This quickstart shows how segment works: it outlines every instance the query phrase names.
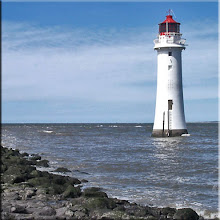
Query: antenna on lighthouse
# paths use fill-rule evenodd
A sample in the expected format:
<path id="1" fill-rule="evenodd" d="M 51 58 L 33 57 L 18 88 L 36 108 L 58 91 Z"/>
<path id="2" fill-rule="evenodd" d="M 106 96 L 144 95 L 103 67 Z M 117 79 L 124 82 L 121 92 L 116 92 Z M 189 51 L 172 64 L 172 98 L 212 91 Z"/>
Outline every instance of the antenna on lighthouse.
<path id="1" fill-rule="evenodd" d="M 174 11 L 171 9 L 170 8 L 167 12 L 168 16 L 169 15 L 175 16 L 173 17 L 176 18 Z"/>

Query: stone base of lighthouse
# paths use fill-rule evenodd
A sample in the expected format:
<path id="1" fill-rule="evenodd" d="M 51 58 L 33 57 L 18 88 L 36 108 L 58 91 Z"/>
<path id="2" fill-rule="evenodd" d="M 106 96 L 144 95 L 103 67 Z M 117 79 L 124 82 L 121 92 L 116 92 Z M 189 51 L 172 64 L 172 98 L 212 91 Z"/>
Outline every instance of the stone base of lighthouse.
<path id="1" fill-rule="evenodd" d="M 160 129 L 154 129 L 151 136 L 154 137 L 174 137 L 181 136 L 183 134 L 188 134 L 188 133 L 187 129 L 179 129 L 169 130 L 169 133 L 167 129 L 164 130 Z"/>

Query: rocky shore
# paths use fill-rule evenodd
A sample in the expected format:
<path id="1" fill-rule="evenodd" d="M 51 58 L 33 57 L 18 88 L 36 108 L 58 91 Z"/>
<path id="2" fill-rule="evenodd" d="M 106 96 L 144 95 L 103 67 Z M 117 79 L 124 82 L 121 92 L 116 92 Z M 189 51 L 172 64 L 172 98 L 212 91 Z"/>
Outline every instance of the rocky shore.
<path id="1" fill-rule="evenodd" d="M 43 159 L 38 155 L 30 155 L 26 153 L 21 153 L 17 150 L 9 149 L 1 146 L 1 219 L 9 220 L 12 219 L 20 219 L 53 220 L 58 219 L 60 220 L 69 219 L 141 219 L 153 220 L 160 219 L 192 220 L 205 219 L 189 208 L 180 209 L 170 208 L 160 208 L 145 206 L 141 206 L 135 203 L 131 203 L 127 201 L 114 198 L 109 198 L 108 195 L 99 188 L 93 187 L 82 190 L 82 184 L 87 180 L 81 180 L 72 177 L 59 175 L 43 171 L 39 171 L 37 167 L 49 167 L 49 161 Z M 65 168 L 58 168 L 55 172 L 64 172 L 68 174 L 69 170 Z"/>

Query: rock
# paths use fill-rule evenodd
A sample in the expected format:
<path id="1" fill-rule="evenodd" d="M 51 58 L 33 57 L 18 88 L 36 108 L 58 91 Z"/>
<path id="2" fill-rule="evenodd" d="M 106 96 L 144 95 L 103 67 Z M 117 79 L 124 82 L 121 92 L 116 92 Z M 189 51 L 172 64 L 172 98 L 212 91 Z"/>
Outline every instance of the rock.
<path id="1" fill-rule="evenodd" d="M 25 152 L 20 155 L 23 157 L 28 157 L 29 155 L 29 154 Z"/>
<path id="2" fill-rule="evenodd" d="M 112 220 L 117 219 L 132 219 L 134 218 L 130 218 L 130 216 L 125 213 L 121 211 L 108 211 L 110 212 L 105 212 L 101 217 L 101 219 L 114 219 Z"/>
<path id="3" fill-rule="evenodd" d="M 78 211 L 86 213 L 88 213 L 88 210 L 86 208 L 79 204 L 77 204 L 69 208 L 71 209 L 71 210 L 75 212 Z"/>
<path id="4" fill-rule="evenodd" d="M 55 170 L 52 172 L 72 172 L 68 169 L 63 167 L 60 167 Z"/>
<path id="5" fill-rule="evenodd" d="M 74 212 L 71 210 L 67 210 L 65 213 L 65 215 L 70 216 L 68 217 L 73 217 L 74 216 Z"/>
<path id="6" fill-rule="evenodd" d="M 33 186 L 38 186 L 49 187 L 51 185 L 51 181 L 46 177 L 34 177 L 36 178 L 29 179 L 28 182 Z"/>
<path id="7" fill-rule="evenodd" d="M 8 168 L 9 167 L 5 164 L 1 164 L 1 173 L 4 173 Z"/>
<path id="8" fill-rule="evenodd" d="M 116 206 L 115 201 L 114 203 L 113 199 L 105 198 L 91 198 L 86 202 L 85 206 L 88 210 L 101 209 L 114 209 Z"/>
<path id="9" fill-rule="evenodd" d="M 67 211 L 67 207 L 62 207 L 57 209 L 56 210 L 56 216 L 60 216 L 58 217 L 62 216 L 60 217 L 64 216 L 66 211 Z"/>
<path id="10" fill-rule="evenodd" d="M 161 214 L 164 215 L 165 215 L 170 218 L 173 217 L 174 213 L 175 215 L 176 209 L 174 208 L 166 207 L 161 209 Z"/>
<path id="11" fill-rule="evenodd" d="M 58 184 L 55 184 L 53 181 L 47 189 L 46 188 L 46 193 L 53 195 L 58 194 L 62 194 L 65 188 L 62 186 Z"/>
<path id="12" fill-rule="evenodd" d="M 77 212 L 74 212 L 74 217 L 77 219 L 84 219 L 88 216 L 83 212 L 79 211 L 75 211 Z"/>
<path id="13" fill-rule="evenodd" d="M 133 216 L 143 217 L 147 215 L 148 213 L 147 209 L 146 209 L 143 207 L 135 205 L 132 205 L 127 208 L 125 210 L 126 213 Z"/>
<path id="14" fill-rule="evenodd" d="M 81 193 L 80 187 L 75 187 L 71 185 L 69 185 L 64 192 L 63 195 L 64 198 L 69 198 L 67 197 L 74 198 L 78 197 L 82 194 Z"/>
<path id="15" fill-rule="evenodd" d="M 173 219 L 178 220 L 198 220 L 199 218 L 198 214 L 193 210 L 190 208 L 184 208 L 182 209 L 178 209 L 175 214 L 174 213 Z"/>
<path id="16" fill-rule="evenodd" d="M 25 207 L 17 205 L 16 205 L 12 207 L 11 210 L 12 213 L 20 213 L 27 214 L 27 211 Z"/>
<path id="17" fill-rule="evenodd" d="M 20 175 L 18 176 L 14 176 L 14 179 L 12 181 L 13 185 L 15 183 L 17 183 L 25 182 L 26 179 L 24 175 Z"/>
<path id="18" fill-rule="evenodd" d="M 117 206 L 115 209 L 114 207 L 114 211 L 120 211 L 125 212 L 125 207 L 122 205 L 117 205 Z"/>
<path id="19" fill-rule="evenodd" d="M 39 215 L 44 216 L 49 216 L 56 215 L 56 213 L 55 209 L 51 208 L 53 207 L 46 206 L 48 207 L 44 207 L 39 213 Z"/>
<path id="20" fill-rule="evenodd" d="M 149 217 L 148 215 L 146 219 L 149 220 L 157 220 L 159 219 L 151 215 L 149 215 Z"/>
<path id="21" fill-rule="evenodd" d="M 63 176 L 57 175 L 53 175 L 52 178 L 54 183 L 59 185 L 63 185 L 68 182 L 68 178 L 66 178 Z M 69 183 L 68 185 L 70 185 Z"/>
<path id="22" fill-rule="evenodd" d="M 41 156 L 40 156 L 36 154 L 32 154 L 30 158 L 28 159 L 36 161 L 38 160 L 41 160 Z"/>
<path id="23" fill-rule="evenodd" d="M 42 175 L 41 176 L 41 171 L 37 170 L 34 170 L 30 173 L 31 177 L 41 177 Z"/>
<path id="24" fill-rule="evenodd" d="M 59 219 L 61 220 L 74 219 L 143 219 L 153 220 L 160 219 L 193 220 L 204 219 L 198 216 L 192 209 L 180 209 L 178 210 L 167 207 L 168 208 L 145 207 L 123 200 L 108 198 L 107 194 L 97 187 L 86 188 L 82 194 L 80 186 L 75 186 L 88 181 L 66 176 L 61 176 L 56 174 L 52 174 L 46 171 L 38 171 L 33 165 L 48 167 L 48 160 L 38 160 L 41 159 L 39 155 L 32 155 L 32 159 L 29 157 L 30 161 L 25 158 L 29 154 L 20 154 L 18 150 L 15 151 L 11 149 L 2 148 L 1 162 L 2 180 L 2 213 L 1 217 L 6 220 L 13 219 L 41 219 L 48 220 Z M 64 170 L 59 170 L 55 172 L 68 172 L 65 167 Z"/>
<path id="25" fill-rule="evenodd" d="M 49 163 L 48 165 L 49 161 L 47 160 L 40 160 L 42 161 L 37 161 L 36 165 L 38 166 L 45 167 L 49 167 Z"/>
<path id="26" fill-rule="evenodd" d="M 106 193 L 99 190 L 101 190 L 101 189 L 96 187 L 92 187 L 90 188 L 86 188 L 83 193 L 83 196 L 88 197 L 106 197 L 106 198 L 108 197 Z"/>
<path id="27" fill-rule="evenodd" d="M 88 181 L 89 180 L 83 179 L 82 178 L 81 183 L 87 183 Z"/>
<path id="28" fill-rule="evenodd" d="M 36 195 L 45 194 L 45 189 L 43 188 L 37 188 Z"/>
<path id="29" fill-rule="evenodd" d="M 81 184 L 81 181 L 79 179 L 71 177 L 65 177 L 69 184 L 73 185 L 80 184 Z"/>
<path id="30" fill-rule="evenodd" d="M 28 189 L 25 193 L 25 198 L 31 198 L 31 197 L 36 195 L 36 190 L 34 189 Z"/>

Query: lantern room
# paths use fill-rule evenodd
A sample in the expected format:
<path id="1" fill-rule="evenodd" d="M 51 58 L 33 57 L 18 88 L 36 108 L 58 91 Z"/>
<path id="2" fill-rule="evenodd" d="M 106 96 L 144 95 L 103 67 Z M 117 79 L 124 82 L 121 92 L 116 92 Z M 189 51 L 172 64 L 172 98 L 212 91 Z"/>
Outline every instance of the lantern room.
<path id="1" fill-rule="evenodd" d="M 180 33 L 180 23 L 179 23 L 174 20 L 173 21 L 172 14 L 171 16 L 170 14 L 166 16 L 166 20 L 159 24 L 159 34 L 162 35 L 166 35 L 170 33 L 170 32 L 179 33 Z"/>

